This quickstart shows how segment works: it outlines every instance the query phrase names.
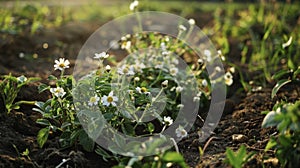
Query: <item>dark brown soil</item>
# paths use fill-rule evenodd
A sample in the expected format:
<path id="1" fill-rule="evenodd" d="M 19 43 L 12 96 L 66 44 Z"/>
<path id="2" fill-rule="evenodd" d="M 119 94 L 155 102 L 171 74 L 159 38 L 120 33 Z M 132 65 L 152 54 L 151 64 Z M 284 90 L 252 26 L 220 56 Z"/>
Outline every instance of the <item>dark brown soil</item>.
<path id="1" fill-rule="evenodd" d="M 192 167 L 227 167 L 224 163 L 226 148 L 238 149 L 239 146 L 243 144 L 247 146 L 247 151 L 254 151 L 256 154 L 247 165 L 247 167 L 261 167 L 261 161 L 264 156 L 264 148 L 270 136 L 276 134 L 276 130 L 272 129 L 262 129 L 261 124 L 264 116 L 261 112 L 267 110 L 271 110 L 276 101 L 270 97 L 272 84 L 265 88 L 247 94 L 242 92 L 234 92 L 241 87 L 239 80 L 235 80 L 235 84 L 230 88 L 225 110 L 222 119 L 210 139 L 203 143 L 199 143 L 197 132 L 190 132 L 189 137 L 183 140 L 179 144 L 180 150 L 183 154 L 188 164 Z M 73 66 L 78 52 L 85 41 L 89 36 L 101 24 L 93 23 L 69 23 L 57 29 L 49 30 L 44 30 L 35 35 L 31 36 L 26 33 L 19 35 L 6 35 L 2 34 L 0 40 L 0 75 L 7 74 L 11 72 L 15 75 L 37 76 L 42 78 L 42 82 L 49 82 L 45 79 L 51 74 L 57 74 L 53 70 L 53 60 L 62 57 L 70 59 Z M 89 153 L 85 152 L 79 148 L 61 150 L 58 145 L 58 140 L 52 137 L 46 144 L 44 148 L 40 149 L 37 144 L 36 139 L 36 135 L 40 128 L 34 121 L 41 116 L 37 113 L 33 111 L 31 106 L 22 106 L 20 110 L 14 111 L 7 115 L 0 113 L 0 167 L 54 167 L 60 164 L 63 159 L 71 158 L 67 165 L 74 167 L 110 167 L 110 165 L 104 162 L 101 157 L 93 153 Z M 21 91 L 17 99 L 20 100 L 47 100 L 48 94 L 37 94 L 37 84 L 27 86 Z M 299 95 L 287 86 L 280 92 L 278 97 L 292 101 L 299 99 Z M 244 136 L 240 141 L 234 141 L 231 137 L 235 134 L 240 134 Z M 202 147 L 207 146 L 201 159 L 198 146 Z M 20 154 L 28 148 L 30 152 L 29 157 L 23 156 Z M 49 47 L 45 50 L 42 43 L 48 43 Z M 25 54 L 24 58 L 18 57 L 21 52 Z M 273 152 L 271 151 L 266 153 L 272 158 Z M 2 113 L 4 109 L 1 101 L 0 109 Z M 34 58 L 32 54 L 37 54 Z M 72 70 L 66 72 L 70 74 Z M 243 71 L 247 72 L 246 67 Z M 239 76 L 235 73 L 235 77 Z"/>

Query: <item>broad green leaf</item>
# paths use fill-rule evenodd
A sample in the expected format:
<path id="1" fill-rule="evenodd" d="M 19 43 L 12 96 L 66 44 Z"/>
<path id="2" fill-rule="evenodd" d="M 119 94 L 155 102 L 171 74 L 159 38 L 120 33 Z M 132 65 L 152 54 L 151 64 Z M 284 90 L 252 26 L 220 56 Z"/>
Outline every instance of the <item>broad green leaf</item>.
<path id="1" fill-rule="evenodd" d="M 276 126 L 280 123 L 279 122 L 275 120 L 276 112 L 274 111 L 272 111 L 268 113 L 264 118 L 264 119 L 262 123 L 262 127 L 265 128 L 269 127 Z"/>
<path id="2" fill-rule="evenodd" d="M 42 148 L 46 141 L 47 141 L 50 129 L 50 127 L 48 127 L 41 129 L 38 133 L 37 137 L 37 141 L 40 147 L 41 148 Z"/>
<path id="3" fill-rule="evenodd" d="M 272 90 L 271 98 L 275 98 L 274 97 L 282 86 L 286 85 L 286 84 L 291 82 L 291 80 L 287 79 L 283 79 L 281 80 L 276 84 Z"/>

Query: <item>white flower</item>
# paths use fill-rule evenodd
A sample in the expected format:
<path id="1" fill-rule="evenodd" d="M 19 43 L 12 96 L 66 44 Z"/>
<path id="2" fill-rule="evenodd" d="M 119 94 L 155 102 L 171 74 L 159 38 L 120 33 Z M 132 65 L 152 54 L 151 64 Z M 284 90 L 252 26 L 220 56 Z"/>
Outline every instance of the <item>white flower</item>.
<path id="1" fill-rule="evenodd" d="M 221 56 L 221 60 L 224 61 L 226 60 L 225 56 L 223 55 L 221 50 L 218 50 L 217 53 L 220 58 Z"/>
<path id="2" fill-rule="evenodd" d="M 157 61 L 155 67 L 157 69 L 162 69 L 163 67 L 163 62 L 159 61 Z"/>
<path id="3" fill-rule="evenodd" d="M 175 131 L 177 137 L 181 139 L 182 138 L 187 137 L 187 135 L 188 135 L 186 130 L 181 126 L 179 126 Z"/>
<path id="4" fill-rule="evenodd" d="M 163 124 L 168 125 L 166 126 L 171 126 L 169 125 L 173 124 L 173 120 L 169 115 L 168 117 L 164 116 L 163 120 Z"/>
<path id="5" fill-rule="evenodd" d="M 172 76 L 176 76 L 176 75 L 178 72 L 178 68 L 174 67 L 170 69 L 170 73 Z"/>
<path id="6" fill-rule="evenodd" d="M 58 59 L 60 60 L 55 60 L 55 64 L 54 66 L 55 70 L 59 69 L 58 70 L 62 71 L 67 68 L 69 68 L 69 66 L 70 62 L 66 59 L 66 60 L 63 58 Z"/>
<path id="7" fill-rule="evenodd" d="M 121 49 L 124 49 L 129 50 L 131 46 L 131 41 L 125 41 L 127 42 L 123 42 L 121 46 Z"/>
<path id="8" fill-rule="evenodd" d="M 289 46 L 290 46 L 290 45 L 292 42 L 293 37 L 291 36 L 287 42 L 282 44 L 282 47 L 285 48 Z"/>
<path id="9" fill-rule="evenodd" d="M 17 80 L 18 82 L 23 83 L 27 81 L 27 78 L 23 75 L 17 78 Z"/>
<path id="10" fill-rule="evenodd" d="M 148 92 L 147 88 L 143 87 L 139 88 L 141 87 L 136 87 L 136 91 L 141 94 L 144 93 L 142 94 L 147 94 L 147 95 L 151 93 L 149 92 Z"/>
<path id="11" fill-rule="evenodd" d="M 171 167 L 173 164 L 172 162 L 168 162 L 166 165 L 167 168 Z"/>
<path id="12" fill-rule="evenodd" d="M 26 55 L 22 52 L 19 53 L 19 58 L 24 58 L 25 56 Z"/>
<path id="13" fill-rule="evenodd" d="M 142 70 L 146 68 L 145 64 L 143 63 L 136 63 L 134 66 L 135 71 L 138 72 L 142 73 L 143 71 Z"/>
<path id="14" fill-rule="evenodd" d="M 166 50 L 166 46 L 164 42 L 163 41 L 160 45 L 162 50 L 165 51 Z"/>
<path id="15" fill-rule="evenodd" d="M 111 69 L 110 65 L 107 65 L 105 68 L 106 71 L 110 71 Z"/>
<path id="16" fill-rule="evenodd" d="M 179 86 L 177 87 L 176 88 L 176 93 L 180 93 L 183 89 L 183 88 Z"/>
<path id="17" fill-rule="evenodd" d="M 230 72 L 228 72 L 224 75 L 225 83 L 225 84 L 229 86 L 232 85 L 233 81 L 233 77 Z"/>
<path id="18" fill-rule="evenodd" d="M 63 88 L 59 87 L 55 88 L 51 88 L 50 91 L 52 94 L 53 94 L 57 97 L 63 97 L 66 93 Z"/>
<path id="19" fill-rule="evenodd" d="M 200 101 L 200 97 L 197 96 L 193 98 L 194 103 L 195 102 Z"/>
<path id="20" fill-rule="evenodd" d="M 138 6 L 139 2 L 136 0 L 134 1 L 130 4 L 129 9 L 132 11 Z"/>
<path id="21" fill-rule="evenodd" d="M 198 60 L 198 64 L 203 65 L 204 62 L 203 59 L 199 58 Z"/>
<path id="22" fill-rule="evenodd" d="M 202 81 L 202 85 L 203 87 L 207 87 L 208 84 L 206 79 L 205 79 L 203 80 Z"/>
<path id="23" fill-rule="evenodd" d="M 206 57 L 206 59 L 209 63 L 211 61 L 212 57 L 211 56 L 211 52 L 210 51 L 206 49 L 205 51 L 204 49 L 204 54 Z"/>
<path id="24" fill-rule="evenodd" d="M 135 81 L 137 82 L 141 80 L 140 79 L 139 77 L 135 77 L 134 80 Z"/>
<path id="25" fill-rule="evenodd" d="M 99 53 L 95 53 L 95 54 L 94 58 L 97 59 L 103 60 L 109 57 L 109 53 L 108 55 L 106 52 L 103 52 Z"/>
<path id="26" fill-rule="evenodd" d="M 91 97 L 88 103 L 89 106 L 97 105 L 100 99 L 96 94 L 95 96 Z"/>
<path id="27" fill-rule="evenodd" d="M 172 60 L 172 63 L 177 65 L 178 63 L 179 65 L 179 60 L 175 58 L 175 59 Z"/>
<path id="28" fill-rule="evenodd" d="M 231 67 L 230 69 L 229 67 L 229 71 L 232 73 L 235 73 L 235 67 Z"/>
<path id="29" fill-rule="evenodd" d="M 125 75 L 123 74 L 130 76 L 134 75 L 135 74 L 134 69 L 134 67 L 133 66 L 123 65 L 120 69 L 119 67 L 117 72 L 121 75 Z"/>
<path id="30" fill-rule="evenodd" d="M 102 101 L 103 105 L 107 106 L 108 108 L 109 105 L 116 106 L 116 101 L 117 103 L 118 99 L 117 97 L 113 95 L 113 91 L 111 91 L 108 96 L 106 95 L 105 94 L 102 98 Z"/>
<path id="31" fill-rule="evenodd" d="M 161 83 L 161 84 L 163 88 L 166 88 L 168 85 L 168 80 L 166 80 Z"/>
<path id="32" fill-rule="evenodd" d="M 188 21 L 190 25 L 195 25 L 195 20 L 193 19 L 189 19 Z"/>
<path id="33" fill-rule="evenodd" d="M 183 25 L 179 25 L 179 30 L 182 31 L 186 31 L 188 29 Z"/>

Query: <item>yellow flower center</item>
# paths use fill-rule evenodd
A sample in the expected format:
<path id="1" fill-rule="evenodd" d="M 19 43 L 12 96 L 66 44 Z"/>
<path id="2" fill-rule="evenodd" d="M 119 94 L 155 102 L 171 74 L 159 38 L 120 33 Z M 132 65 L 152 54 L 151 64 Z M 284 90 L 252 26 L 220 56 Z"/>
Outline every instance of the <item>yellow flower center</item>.
<path id="1" fill-rule="evenodd" d="M 96 103 L 96 98 L 95 97 L 91 97 L 90 102 L 94 103 L 95 101 Z"/>
<path id="2" fill-rule="evenodd" d="M 124 68 L 123 71 L 123 73 L 128 73 L 129 69 L 128 71 L 128 68 Z"/>
<path id="3" fill-rule="evenodd" d="M 113 97 L 109 96 L 107 99 L 107 100 L 109 103 L 113 102 Z"/>
<path id="4" fill-rule="evenodd" d="M 59 67 L 64 68 L 65 66 L 65 64 L 64 63 L 60 63 L 59 66 Z"/>
<path id="5" fill-rule="evenodd" d="M 147 90 L 144 86 L 143 88 L 142 86 L 141 91 L 143 93 L 147 92 Z"/>

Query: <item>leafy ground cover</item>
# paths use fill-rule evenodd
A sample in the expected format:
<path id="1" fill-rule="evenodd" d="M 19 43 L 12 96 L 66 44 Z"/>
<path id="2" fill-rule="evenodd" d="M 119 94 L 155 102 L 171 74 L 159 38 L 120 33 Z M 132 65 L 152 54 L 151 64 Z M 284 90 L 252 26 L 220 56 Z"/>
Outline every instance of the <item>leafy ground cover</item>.
<path id="1" fill-rule="evenodd" d="M 1 8 L 0 74 L 5 76 L 1 77 L 0 130 L 0 167 L 67 167 L 110 167 L 115 166 L 124 167 L 130 164 L 134 167 L 148 166 L 159 167 L 175 166 L 180 167 L 224 167 L 228 166 L 239 167 L 297 167 L 300 153 L 299 146 L 299 62 L 300 58 L 299 39 L 299 25 L 300 13 L 297 4 L 280 3 L 252 4 L 247 5 L 230 3 L 220 4 L 188 2 L 159 2 L 141 1 L 135 10 L 153 10 L 171 12 L 187 18 L 193 18 L 224 56 L 225 71 L 232 72 L 233 83 L 228 88 L 223 116 L 219 124 L 208 140 L 200 144 L 199 139 L 202 124 L 201 117 L 205 118 L 205 114 L 199 113 L 200 117 L 196 120 L 192 130 L 185 135 L 178 145 L 180 155 L 175 152 L 163 152 L 156 157 L 146 157 L 141 160 L 134 158 L 116 156 L 91 144 L 88 138 L 82 132 L 74 119 L 58 115 L 59 111 L 67 111 L 71 113 L 69 92 L 71 77 L 76 56 L 85 41 L 97 28 L 108 20 L 129 12 L 129 3 L 116 1 L 117 5 L 110 3 L 103 7 L 96 3 L 80 6 L 56 6 L 36 4 L 30 5 L 24 4 L 11 9 Z M 118 62 L 132 50 L 125 45 L 125 50 L 113 50 L 108 53 L 116 58 L 104 60 L 104 64 L 114 65 L 114 59 Z M 157 122 L 139 126 L 137 130 L 129 133 L 135 134 L 140 130 L 146 130 L 148 134 L 165 128 L 161 125 L 157 126 Z M 40 104 L 36 106 L 36 102 L 54 102 L 50 104 L 56 116 L 45 116 L 45 108 Z M 69 68 L 53 67 L 54 61 L 62 57 L 70 61 L 70 65 L 64 62 Z M 135 99 L 139 99 L 138 94 L 147 92 L 147 85 L 141 82 L 138 91 L 134 93 Z M 100 90 L 99 97 L 109 96 L 110 92 L 106 90 Z M 114 110 L 112 105 L 102 102 L 104 107 L 109 107 L 108 113 Z M 160 36 L 153 40 L 153 44 L 161 45 Z M 147 104 L 148 99 L 142 99 L 137 104 Z M 61 106 L 56 103 L 60 98 L 64 98 Z M 107 77 L 99 79 L 100 83 L 111 78 Z M 111 118 L 111 124 L 122 125 L 122 123 L 117 123 Z M 129 37 L 125 42 L 137 40 Z M 205 83 L 202 77 L 199 77 L 201 84 Z M 98 101 L 95 95 L 95 101 L 89 100 L 92 104 Z M 65 126 L 55 120 L 66 122 Z M 128 126 L 132 123 L 125 121 L 124 125 Z M 169 116 L 174 117 L 167 111 L 165 117 Z M 168 49 L 173 50 L 165 40 Z M 169 87 L 175 85 L 170 80 Z M 143 42 L 135 44 L 143 46 Z M 144 80 L 142 74 L 139 80 Z M 38 112 L 37 107 L 44 113 Z M 159 79 L 162 83 L 166 80 Z M 134 84 L 133 91 L 137 88 Z M 170 109 L 176 108 L 170 105 Z M 159 5 L 164 3 L 169 5 Z"/>

